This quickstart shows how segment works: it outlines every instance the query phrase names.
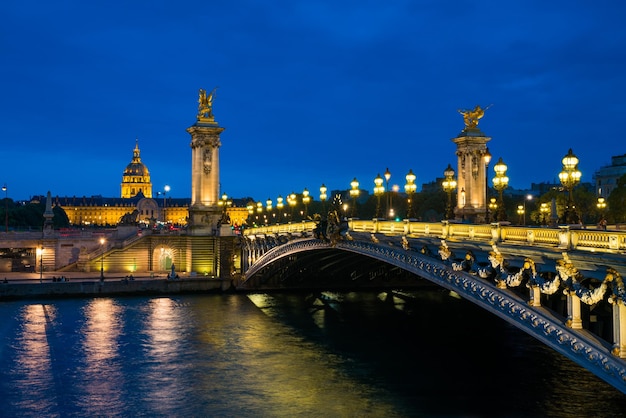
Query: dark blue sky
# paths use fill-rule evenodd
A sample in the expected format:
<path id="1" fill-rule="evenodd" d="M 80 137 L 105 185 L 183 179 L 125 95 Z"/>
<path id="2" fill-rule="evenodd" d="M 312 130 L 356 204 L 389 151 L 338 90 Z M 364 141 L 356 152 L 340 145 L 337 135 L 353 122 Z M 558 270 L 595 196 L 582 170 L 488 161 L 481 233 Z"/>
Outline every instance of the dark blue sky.
<path id="1" fill-rule="evenodd" d="M 190 197 L 191 138 L 185 130 L 196 121 L 198 90 L 218 88 L 214 105 L 215 118 L 224 128 L 220 153 L 222 191 L 234 197 L 250 196 L 260 201 L 308 188 L 316 200 L 321 182 L 331 189 L 348 189 L 353 176 L 371 193 L 374 177 L 389 167 L 392 184 L 403 186 L 406 173 L 412 168 L 420 185 L 441 176 L 448 163 L 456 164 L 454 138 L 464 127 L 457 109 L 492 105 L 478 127 L 492 139 L 488 145 L 495 161 L 502 156 L 513 188 L 527 188 L 531 182 L 555 181 L 561 168 L 561 160 L 571 146 L 579 158 L 584 181 L 591 181 L 593 171 L 610 163 L 610 156 L 625 154 L 623 120 L 626 113 L 626 2 L 617 1 L 364 1 L 218 1 L 214 2 L 124 1 L 32 1 L 10 0 L 0 3 L 1 92 L 0 101 L 2 156 L 0 183 L 8 184 L 10 198 L 23 199 L 35 194 L 119 196 L 121 176 L 138 138 L 142 160 L 150 169 L 155 191 L 169 183 L 172 197 Z"/>

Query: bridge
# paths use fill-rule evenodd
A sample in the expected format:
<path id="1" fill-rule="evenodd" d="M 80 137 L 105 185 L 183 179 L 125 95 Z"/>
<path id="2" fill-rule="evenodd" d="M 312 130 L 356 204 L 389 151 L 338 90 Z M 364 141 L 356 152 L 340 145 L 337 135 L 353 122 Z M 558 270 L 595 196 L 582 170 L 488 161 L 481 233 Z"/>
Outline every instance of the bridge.
<path id="1" fill-rule="evenodd" d="M 422 222 L 352 219 L 340 234 L 322 236 L 314 222 L 308 222 L 252 228 L 245 231 L 242 241 L 242 279 L 236 286 L 242 290 L 333 289 L 353 290 L 367 288 L 385 289 L 391 292 L 413 290 L 435 285 L 450 291 L 503 319 L 590 371 L 626 394 L 626 292 L 622 278 L 626 271 L 626 232 L 576 229 L 569 226 L 532 228 L 492 224 L 426 223 Z"/>

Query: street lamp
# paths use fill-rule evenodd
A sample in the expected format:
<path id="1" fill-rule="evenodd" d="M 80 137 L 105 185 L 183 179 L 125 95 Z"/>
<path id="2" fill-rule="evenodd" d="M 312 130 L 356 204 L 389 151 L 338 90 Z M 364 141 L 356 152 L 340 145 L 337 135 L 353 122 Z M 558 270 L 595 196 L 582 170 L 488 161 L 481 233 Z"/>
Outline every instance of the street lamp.
<path id="1" fill-rule="evenodd" d="M 40 262 L 40 283 L 42 283 L 43 275 L 43 251 L 44 253 L 43 247 L 39 247 L 36 249 L 36 253 L 39 258 Z M 36 259 L 35 262 L 36 264 Z"/>
<path id="2" fill-rule="evenodd" d="M 524 216 L 525 212 L 525 210 L 524 205 L 518 205 L 517 208 L 517 213 L 519 217 L 519 224 L 522 224 L 522 217 Z"/>
<path id="3" fill-rule="evenodd" d="M 489 180 L 488 169 L 492 156 L 489 151 L 488 146 L 484 152 L 483 157 L 485 164 L 485 208 L 486 212 L 485 217 L 486 224 L 490 222 L 489 215 L 489 205 L 486 203 L 489 199 Z"/>
<path id="4" fill-rule="evenodd" d="M 522 224 L 525 226 L 526 225 L 525 221 L 526 217 L 525 215 L 526 211 L 526 201 L 530 201 L 533 199 L 533 195 L 529 194 L 525 197 L 523 204 L 524 213 L 523 211 L 523 220 Z"/>
<path id="5" fill-rule="evenodd" d="M 404 187 L 407 195 L 407 219 L 412 219 L 412 197 L 416 190 L 415 181 L 416 177 L 412 171 L 411 168 L 406 176 L 406 183 Z"/>
<path id="6" fill-rule="evenodd" d="M 493 198 L 490 198 L 489 206 L 489 210 L 495 215 L 495 214 L 497 210 L 498 206 L 496 198 L 492 197 Z M 495 216 L 494 217 L 495 219 Z"/>
<path id="7" fill-rule="evenodd" d="M 103 281 L 104 279 L 104 271 L 103 267 L 104 253 L 104 248 L 105 240 L 104 238 L 100 238 L 101 250 L 101 261 L 100 276 L 100 280 Z"/>
<path id="8" fill-rule="evenodd" d="M 9 233 L 8 232 L 8 189 L 6 183 L 2 186 L 2 191 L 6 192 L 5 193 L 5 232 Z"/>
<path id="9" fill-rule="evenodd" d="M 320 200 L 322 203 L 322 216 L 324 216 L 325 208 L 325 203 L 327 199 L 327 188 L 323 183 L 320 187 Z"/>
<path id="10" fill-rule="evenodd" d="M 452 219 L 454 215 L 452 209 L 452 192 L 457 188 L 457 182 L 454 177 L 455 173 L 454 169 L 449 165 L 444 171 L 444 179 L 442 183 L 443 190 L 447 193 L 447 202 L 445 214 L 445 219 Z"/>
<path id="11" fill-rule="evenodd" d="M 170 187 L 169 185 L 165 185 L 164 187 L 163 198 L 163 219 L 164 223 L 167 223 L 166 210 L 166 196 L 169 191 L 170 191 Z"/>
<path id="12" fill-rule="evenodd" d="M 573 153 L 571 147 L 566 155 L 562 160 L 563 169 L 559 174 L 559 178 L 561 183 L 568 193 L 568 200 L 565 215 L 565 219 L 566 223 L 573 223 L 577 222 L 577 216 L 575 211 L 575 207 L 573 199 L 573 189 L 580 181 L 582 174 L 578 169 L 579 160 Z"/>
<path id="13" fill-rule="evenodd" d="M 307 188 L 306 187 L 303 191 L 302 195 L 302 199 L 304 207 L 304 217 L 303 222 L 308 216 L 308 203 L 309 205 L 311 199 L 310 194 Z"/>
<path id="14" fill-rule="evenodd" d="M 385 189 L 387 193 L 386 212 L 387 216 L 389 216 L 389 212 L 391 208 L 391 192 L 389 188 L 389 181 L 391 177 L 391 173 L 387 167 L 386 170 L 384 174 L 385 182 L 386 180 Z"/>
<path id="15" fill-rule="evenodd" d="M 254 211 L 255 206 L 254 202 L 251 201 L 247 204 L 246 208 L 248 213 L 248 218 L 249 222 L 252 222 Z"/>
<path id="16" fill-rule="evenodd" d="M 291 209 L 291 215 L 292 221 L 294 216 L 294 211 L 297 204 L 296 195 L 293 191 L 288 197 L 288 203 Z"/>
<path id="17" fill-rule="evenodd" d="M 503 196 L 503 190 L 508 187 L 509 178 L 505 175 L 508 168 L 504 163 L 500 157 L 494 168 L 496 175 L 492 180 L 494 188 L 498 191 L 499 195 L 497 218 L 498 221 L 502 221 L 506 220 L 506 212 L 504 207 Z"/>
<path id="18" fill-rule="evenodd" d="M 350 184 L 351 185 L 350 194 L 351 197 L 353 201 L 352 212 L 353 219 L 356 215 L 356 211 L 357 199 L 360 193 L 359 188 L 359 183 L 355 177 Z"/>
<path id="19" fill-rule="evenodd" d="M 283 215 L 283 210 L 284 206 L 283 199 L 281 195 L 279 195 L 276 200 L 277 201 L 276 206 L 277 210 L 279 211 L 279 215 L 280 221 L 282 221 Z"/>
<path id="20" fill-rule="evenodd" d="M 547 224 L 546 217 L 547 215 L 550 211 L 549 204 L 545 202 L 540 204 L 540 210 L 539 208 L 542 218 L 542 224 L 545 225 Z"/>
<path id="21" fill-rule="evenodd" d="M 381 217 L 380 216 L 380 200 L 385 191 L 385 187 L 381 184 L 383 184 L 383 178 L 382 178 L 379 173 L 376 178 L 374 180 L 375 185 L 374 189 L 374 193 L 377 198 L 376 217 L 377 218 Z"/>

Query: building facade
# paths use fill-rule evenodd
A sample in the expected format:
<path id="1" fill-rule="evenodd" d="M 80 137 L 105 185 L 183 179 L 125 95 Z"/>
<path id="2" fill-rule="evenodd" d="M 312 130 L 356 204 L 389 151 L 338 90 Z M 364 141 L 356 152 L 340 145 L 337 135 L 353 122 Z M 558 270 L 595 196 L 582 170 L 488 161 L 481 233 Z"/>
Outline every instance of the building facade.
<path id="1" fill-rule="evenodd" d="M 596 189 L 596 193 L 598 197 L 608 198 L 611 193 L 617 186 L 618 181 L 622 176 L 626 174 L 626 154 L 618 156 L 612 156 L 610 165 L 604 166 L 594 173 L 594 180 Z"/>
<path id="2" fill-rule="evenodd" d="M 120 197 L 104 197 L 100 195 L 94 195 L 90 197 L 63 197 L 57 196 L 52 198 L 52 204 L 61 207 L 65 211 L 72 226 L 115 226 L 128 219 L 134 220 L 141 227 L 151 227 L 160 223 L 175 227 L 183 228 L 187 226 L 189 218 L 190 198 L 173 198 L 165 195 L 156 198 L 152 198 L 153 188 L 150 176 L 150 171 L 140 158 L 140 150 L 136 141 L 131 162 L 127 165 L 122 174 L 121 190 Z M 226 210 L 230 219 L 233 224 L 241 225 L 245 223 L 248 213 L 245 207 L 229 206 Z M 217 207 L 217 200 L 213 199 L 212 203 Z M 218 193 L 213 189 L 213 196 Z M 217 208 L 218 214 L 221 209 Z"/>

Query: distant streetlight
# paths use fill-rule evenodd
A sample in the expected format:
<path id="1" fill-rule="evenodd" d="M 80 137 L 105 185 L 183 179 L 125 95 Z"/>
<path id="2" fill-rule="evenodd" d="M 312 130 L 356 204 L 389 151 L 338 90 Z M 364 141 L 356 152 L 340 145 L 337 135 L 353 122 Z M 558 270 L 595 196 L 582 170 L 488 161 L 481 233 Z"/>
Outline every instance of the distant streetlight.
<path id="1" fill-rule="evenodd" d="M 288 203 L 291 209 L 291 215 L 292 221 L 294 216 L 294 211 L 297 204 L 297 197 L 295 193 L 293 191 L 288 197 Z"/>
<path id="2" fill-rule="evenodd" d="M 350 194 L 351 197 L 353 202 L 352 211 L 351 210 L 353 219 L 356 215 L 356 211 L 357 199 L 360 193 L 359 188 L 359 183 L 355 177 L 350 184 L 351 185 Z"/>
<path id="3" fill-rule="evenodd" d="M 563 186 L 568 193 L 568 200 L 565 215 L 565 223 L 577 223 L 578 217 L 575 210 L 575 206 L 573 198 L 573 189 L 580 181 L 582 174 L 578 169 L 579 159 L 573 153 L 571 148 L 570 148 L 567 155 L 562 160 L 562 170 L 559 174 L 559 178 Z"/>
<path id="4" fill-rule="evenodd" d="M 489 206 L 489 210 L 494 214 L 494 220 L 496 216 L 495 215 L 498 208 L 498 204 L 496 198 L 492 198 L 494 197 L 490 198 Z"/>
<path id="5" fill-rule="evenodd" d="M 524 208 L 523 217 L 523 221 L 522 223 L 525 227 L 526 223 L 526 202 L 529 201 L 529 202 L 533 199 L 533 195 L 529 194 L 528 195 L 527 194 L 523 203 L 523 210 Z"/>
<path id="6" fill-rule="evenodd" d="M 302 195 L 302 199 L 304 207 L 304 213 L 303 220 L 305 220 L 308 216 L 308 206 L 311 200 L 310 194 L 307 188 L 306 187 L 303 191 Z"/>
<path id="7" fill-rule="evenodd" d="M 327 188 L 323 183 L 320 187 L 320 200 L 322 203 L 322 216 L 324 216 L 325 208 L 325 203 L 327 199 Z"/>
<path id="8" fill-rule="evenodd" d="M 447 193 L 447 202 L 445 214 L 445 219 L 452 219 L 454 215 L 452 209 L 452 192 L 457 188 L 457 182 L 454 177 L 455 175 L 455 171 L 450 164 L 444 171 L 444 179 L 442 183 L 443 190 Z"/>
<path id="9" fill-rule="evenodd" d="M 281 222 L 283 217 L 283 210 L 284 206 L 283 197 L 280 195 L 279 195 L 276 200 L 276 207 L 279 212 L 279 219 L 280 217 L 279 222 Z"/>
<path id="10" fill-rule="evenodd" d="M 39 258 L 40 262 L 40 283 L 42 283 L 43 277 L 43 254 L 44 250 L 43 247 L 39 247 L 36 249 L 36 253 Z M 36 259 L 35 262 L 36 264 Z"/>
<path id="11" fill-rule="evenodd" d="M 542 224 L 546 226 L 547 222 L 546 218 L 548 214 L 550 211 L 549 204 L 546 202 L 544 202 L 540 204 L 540 210 L 539 208 L 542 218 Z"/>
<path id="12" fill-rule="evenodd" d="M 519 217 L 519 224 L 522 224 L 522 217 L 524 216 L 525 212 L 525 210 L 524 205 L 518 205 L 517 208 L 517 213 Z"/>
<path id="13" fill-rule="evenodd" d="M 166 203 L 167 205 L 166 196 L 167 194 L 171 189 L 169 185 L 165 185 L 164 187 L 163 198 L 163 218 L 164 223 L 167 223 L 166 210 Z"/>
<path id="14" fill-rule="evenodd" d="M 255 206 L 254 202 L 251 201 L 247 203 L 246 207 L 248 214 L 248 219 L 251 223 L 253 218 Z"/>
<path id="15" fill-rule="evenodd" d="M 2 186 L 2 191 L 6 192 L 5 193 L 5 232 L 9 233 L 8 232 L 8 189 L 6 183 Z"/>
<path id="16" fill-rule="evenodd" d="M 386 170 L 384 174 L 385 182 L 385 188 L 387 195 L 386 210 L 386 212 L 388 215 L 391 208 L 391 192 L 389 188 L 389 181 L 391 177 L 391 173 L 387 167 Z"/>
<path id="17" fill-rule="evenodd" d="M 416 191 L 416 187 L 415 181 L 416 177 L 411 168 L 406 176 L 406 183 L 404 187 L 407 195 L 407 219 L 412 219 L 412 206 L 413 196 Z"/>
<path id="18" fill-rule="evenodd" d="M 500 157 L 494 168 L 496 175 L 492 180 L 494 188 L 498 191 L 499 195 L 497 218 L 498 221 L 502 221 L 506 220 L 506 213 L 503 200 L 503 191 L 508 187 L 509 179 L 506 175 L 506 172 L 508 168 L 504 163 Z"/>
<path id="19" fill-rule="evenodd" d="M 486 223 L 490 223 L 489 214 L 489 207 L 488 203 L 489 197 L 489 174 L 488 169 L 492 156 L 487 147 L 484 154 L 483 153 L 483 157 L 485 164 L 485 206 L 486 210 L 485 219 Z"/>
<path id="20" fill-rule="evenodd" d="M 103 281 L 104 279 L 104 270 L 103 266 L 104 256 L 104 248 L 105 240 L 104 238 L 100 238 L 101 250 L 101 261 L 100 276 L 100 280 Z"/>
<path id="21" fill-rule="evenodd" d="M 374 188 L 374 194 L 377 198 L 377 202 L 376 213 L 375 217 L 378 218 L 380 217 L 380 211 L 381 207 L 380 202 L 381 197 L 384 193 L 385 191 L 385 187 L 381 184 L 383 184 L 383 178 L 382 178 L 379 173 L 376 178 L 374 180 L 375 187 Z"/>

